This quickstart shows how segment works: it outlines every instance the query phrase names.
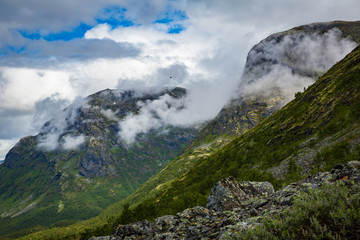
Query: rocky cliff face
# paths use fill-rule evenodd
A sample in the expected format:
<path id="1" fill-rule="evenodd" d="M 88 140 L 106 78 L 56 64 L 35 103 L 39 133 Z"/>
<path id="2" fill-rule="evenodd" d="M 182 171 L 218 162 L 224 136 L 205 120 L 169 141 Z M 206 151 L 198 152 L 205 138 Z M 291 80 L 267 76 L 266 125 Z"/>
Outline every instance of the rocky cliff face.
<path id="1" fill-rule="evenodd" d="M 239 135 L 251 128 L 283 106 L 294 97 L 295 93 L 304 89 L 316 81 L 317 78 L 353 49 L 360 43 L 360 22 L 350 22 L 334 21 L 336 22 L 317 23 L 300 26 L 289 30 L 271 35 L 254 46 L 248 54 L 244 70 L 236 93 L 226 106 L 219 113 L 201 132 L 197 137 L 198 140 L 208 136 L 215 138 L 224 134 L 233 135 Z"/>
<path id="2" fill-rule="evenodd" d="M 340 181 L 350 189 L 357 190 L 360 184 L 360 162 L 356 161 L 351 161 L 344 165 L 340 164 L 335 165 L 331 172 L 321 172 L 305 179 L 291 184 L 275 192 L 270 182 L 238 182 L 232 177 L 219 181 L 212 189 L 208 201 L 207 208 L 197 206 L 193 208 L 187 209 L 182 212 L 175 215 L 170 215 L 157 218 L 154 222 L 143 221 L 126 225 L 120 225 L 116 228 L 111 236 L 105 237 L 91 238 L 91 240 L 109 239 L 109 240 L 132 239 L 243 239 L 249 230 L 262 225 L 262 220 L 269 215 L 280 215 L 292 208 L 295 200 L 300 194 L 306 193 L 320 189 L 325 185 L 333 185 Z M 353 231 L 353 237 L 360 234 Z"/>
<path id="3" fill-rule="evenodd" d="M 55 118 L 46 123 L 38 136 L 25 137 L 12 148 L 7 155 L 5 161 L 0 167 L 0 212 L 3 217 L 0 222 L 4 222 L 2 229 L 11 231 L 12 227 L 19 229 L 24 227 L 16 223 L 16 219 L 25 218 L 25 226 L 29 227 L 38 224 L 47 225 L 63 219 L 79 219 L 93 216 L 101 211 L 105 207 L 115 201 L 125 197 L 179 154 L 193 139 L 199 128 L 187 127 L 182 128 L 166 125 L 137 134 L 134 143 L 129 143 L 123 139 L 119 133 L 121 129 L 120 123 L 129 116 L 136 116 L 144 104 L 163 99 L 165 108 L 183 108 L 182 101 L 186 96 L 186 90 L 181 88 L 175 88 L 152 92 L 138 92 L 134 91 L 106 90 L 94 94 L 67 108 Z M 49 209 L 53 209 L 54 214 L 44 219 L 36 216 Z M 38 213 L 30 214 L 37 209 Z"/>

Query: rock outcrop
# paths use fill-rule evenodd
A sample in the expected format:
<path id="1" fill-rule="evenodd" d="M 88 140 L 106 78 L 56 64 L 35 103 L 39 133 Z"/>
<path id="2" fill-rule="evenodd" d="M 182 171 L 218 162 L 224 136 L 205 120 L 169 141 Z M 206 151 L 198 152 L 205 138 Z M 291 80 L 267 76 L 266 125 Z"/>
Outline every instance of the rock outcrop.
<path id="1" fill-rule="evenodd" d="M 219 181 L 212 189 L 208 200 L 207 208 L 211 209 L 218 212 L 232 209 L 238 207 L 242 207 L 249 203 L 250 200 L 256 198 L 264 198 L 274 193 L 274 189 L 271 183 L 267 182 L 238 182 L 232 177 Z"/>
<path id="2" fill-rule="evenodd" d="M 156 219 L 154 223 L 146 220 L 126 225 L 120 225 L 116 228 L 111 236 L 99 237 L 94 237 L 90 240 L 109 240 L 132 239 L 219 239 L 227 237 L 231 237 L 232 234 L 245 231 L 259 225 L 265 214 L 279 214 L 287 208 L 292 206 L 294 198 L 302 192 L 306 192 L 310 189 L 318 189 L 324 184 L 332 184 L 338 181 L 342 181 L 349 187 L 360 184 L 360 161 L 351 161 L 344 165 L 340 164 L 335 165 L 331 172 L 321 172 L 305 179 L 291 184 L 275 192 L 273 186 L 268 182 L 238 182 L 232 177 L 219 181 L 213 188 L 208 199 L 207 208 L 199 206 L 185 210 L 175 215 L 162 216 Z"/>

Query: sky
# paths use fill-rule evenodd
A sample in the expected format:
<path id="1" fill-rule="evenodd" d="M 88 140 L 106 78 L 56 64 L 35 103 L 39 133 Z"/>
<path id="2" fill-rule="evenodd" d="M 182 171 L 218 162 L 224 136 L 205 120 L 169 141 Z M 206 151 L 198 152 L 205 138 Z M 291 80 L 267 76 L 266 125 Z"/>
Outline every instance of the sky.
<path id="1" fill-rule="evenodd" d="M 3 159 L 8 150 L 22 137 L 36 134 L 44 123 L 58 111 L 77 99 L 107 88 L 129 89 L 160 88 L 168 86 L 178 86 L 187 88 L 190 93 L 189 103 L 197 114 L 197 121 L 208 120 L 215 116 L 233 93 L 240 80 L 247 54 L 252 46 L 271 34 L 307 23 L 340 20 L 359 20 L 360 1 L 356 0 L 271 0 L 224 0 L 220 1 L 210 0 L 76 0 L 0 0 L 0 159 Z"/>

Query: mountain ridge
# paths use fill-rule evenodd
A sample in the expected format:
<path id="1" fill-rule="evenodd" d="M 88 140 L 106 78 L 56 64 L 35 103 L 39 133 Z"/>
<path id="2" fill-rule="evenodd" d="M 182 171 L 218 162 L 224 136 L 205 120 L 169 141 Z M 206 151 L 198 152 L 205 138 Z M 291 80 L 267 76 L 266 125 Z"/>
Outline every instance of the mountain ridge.
<path id="1" fill-rule="evenodd" d="M 296 48 L 300 44 L 295 41 L 288 45 L 284 44 L 283 48 L 280 48 L 278 55 L 266 54 L 269 48 L 268 45 L 274 44 L 274 46 L 281 43 L 286 38 L 290 36 L 296 36 L 296 38 L 302 38 L 310 34 L 316 34 L 313 36 L 323 36 L 335 28 L 339 30 L 339 40 L 348 38 L 360 45 L 360 21 L 351 22 L 341 21 L 330 22 L 314 23 L 300 26 L 281 32 L 270 35 L 251 48 L 248 54 L 246 63 L 236 95 L 232 97 L 228 104 L 223 107 L 220 112 L 201 132 L 197 138 L 203 138 L 207 135 L 211 135 L 220 136 L 224 134 L 237 135 L 244 133 L 247 129 L 251 128 L 283 106 L 287 101 L 281 92 L 276 91 L 272 94 L 261 92 L 251 92 L 253 93 L 242 92 L 241 88 L 250 82 L 256 81 L 268 73 L 273 66 L 277 64 L 288 66 L 291 71 L 300 75 L 307 75 L 315 80 L 319 75 L 313 68 L 305 69 L 309 72 L 304 74 L 305 70 L 301 71 L 297 65 L 304 65 L 300 60 L 305 57 L 301 55 L 306 51 L 306 45 L 304 52 L 293 52 L 293 48 Z M 298 90 L 302 92 L 304 86 Z M 242 119 L 245 115 L 248 119 Z M 291 59 L 301 59 L 293 61 Z M 291 96 L 296 92 L 294 91 Z"/>
<path id="2" fill-rule="evenodd" d="M 173 88 L 160 91 L 141 92 L 112 90 L 108 89 L 96 93 L 68 108 L 61 112 L 58 117 L 45 123 L 38 136 L 24 137 L 8 152 L 4 163 L 0 165 L 1 177 L 0 203 L 2 231 L 35 226 L 40 224 L 47 226 L 59 221 L 70 221 L 88 218 L 97 215 L 108 205 L 128 195 L 184 149 L 194 137 L 198 130 L 194 127 L 187 127 L 181 128 L 169 125 L 163 127 L 158 130 L 154 129 L 145 134 L 137 134 L 136 144 L 129 144 L 119 137 L 119 127 L 118 122 L 140 111 L 143 102 L 157 101 L 164 96 L 175 101 L 182 101 L 188 92 L 182 88 Z M 26 220 L 27 224 L 19 225 L 18 221 Z M 172 103 L 163 102 L 170 108 Z"/>

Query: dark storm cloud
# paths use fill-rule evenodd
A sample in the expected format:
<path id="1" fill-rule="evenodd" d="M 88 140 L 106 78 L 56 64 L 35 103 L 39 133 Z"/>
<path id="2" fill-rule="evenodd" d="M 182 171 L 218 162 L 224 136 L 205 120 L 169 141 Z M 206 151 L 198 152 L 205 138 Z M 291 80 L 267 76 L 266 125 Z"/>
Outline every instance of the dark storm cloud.
<path id="1" fill-rule="evenodd" d="M 104 58 L 113 58 L 136 57 L 140 53 L 140 49 L 128 43 L 118 43 L 109 39 L 75 39 L 68 41 L 56 41 L 50 42 L 40 39 L 42 40 L 32 40 L 25 45 L 24 49 L 15 53 L 9 49 L 6 57 L 0 58 L 0 65 L 5 66 L 19 67 L 23 66 L 32 67 L 38 67 L 45 64 L 45 66 L 55 62 L 62 62 L 68 60 L 72 60 L 81 61 L 89 59 Z M 46 60 L 41 61 L 42 57 Z M 34 61 L 35 59 L 39 59 L 39 61 Z M 49 58 L 51 58 L 49 63 Z"/>
<path id="2" fill-rule="evenodd" d="M 6 24 L 10 27 L 20 27 L 31 30 L 37 30 L 41 32 L 47 33 L 50 31 L 57 31 L 70 30 L 70 28 L 75 26 L 82 22 L 90 24 L 94 23 L 94 18 L 100 9 L 108 4 L 114 3 L 116 1 L 98 1 L 92 0 L 82 1 L 64 0 L 60 1 L 38 0 L 34 0 L 30 1 L 26 0 L 2 0 L 0 3 L 0 21 L 2 24 Z"/>

